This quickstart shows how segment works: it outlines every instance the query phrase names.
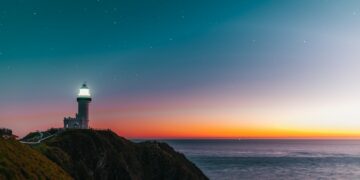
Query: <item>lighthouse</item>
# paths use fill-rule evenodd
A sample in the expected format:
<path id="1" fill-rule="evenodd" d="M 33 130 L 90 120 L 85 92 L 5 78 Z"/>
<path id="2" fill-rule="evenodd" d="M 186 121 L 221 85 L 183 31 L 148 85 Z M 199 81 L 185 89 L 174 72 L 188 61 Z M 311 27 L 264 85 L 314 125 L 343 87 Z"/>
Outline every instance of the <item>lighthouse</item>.
<path id="1" fill-rule="evenodd" d="M 77 97 L 78 107 L 78 113 L 77 113 L 75 118 L 69 117 L 64 118 L 64 127 L 65 129 L 70 128 L 75 128 L 86 129 L 90 126 L 88 126 L 89 120 L 89 105 L 92 100 L 90 92 L 90 90 L 87 86 L 85 82 L 80 89 Z"/>
<path id="2" fill-rule="evenodd" d="M 81 127 L 79 128 L 83 128 L 87 129 L 88 128 L 89 116 L 89 105 L 92 99 L 90 93 L 90 91 L 85 82 L 80 89 L 79 92 L 77 99 L 78 105 L 78 112 L 77 116 L 80 120 L 81 118 Z"/>

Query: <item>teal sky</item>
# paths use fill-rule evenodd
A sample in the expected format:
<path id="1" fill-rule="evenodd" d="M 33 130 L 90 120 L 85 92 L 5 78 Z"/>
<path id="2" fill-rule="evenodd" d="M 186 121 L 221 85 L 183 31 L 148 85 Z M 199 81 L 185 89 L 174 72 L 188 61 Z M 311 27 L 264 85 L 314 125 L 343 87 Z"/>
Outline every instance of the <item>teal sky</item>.
<path id="1" fill-rule="evenodd" d="M 61 126 L 61 117 L 73 114 L 75 106 L 73 98 L 82 82 L 86 80 L 94 93 L 93 117 L 98 119 L 96 126 L 102 127 L 101 120 L 115 124 L 128 123 L 127 118 L 135 115 L 115 107 L 126 107 L 130 104 L 135 107 L 147 106 L 144 111 L 139 110 L 138 114 L 152 114 L 151 117 L 157 119 L 154 113 L 180 118 L 177 114 L 185 114 L 191 117 L 191 121 L 200 114 L 203 124 L 207 123 L 205 113 L 210 112 L 230 126 L 246 127 L 250 124 L 270 124 L 269 128 L 292 129 L 299 127 L 311 131 L 317 131 L 318 125 L 330 129 L 340 122 L 346 122 L 341 131 L 359 125 L 356 120 L 360 115 L 354 111 L 358 105 L 356 98 L 360 89 L 358 78 L 360 38 L 360 1 L 313 0 L 253 1 L 224 1 L 102 0 L 53 1 L 37 0 L 5 0 L 0 3 L 0 126 L 6 126 L 21 134 L 25 132 L 50 126 Z M 275 108 L 270 114 L 272 121 L 259 117 L 254 122 L 244 119 L 255 111 L 262 115 L 267 107 Z M 337 109 L 339 118 L 330 118 L 315 107 L 328 107 L 331 112 Z M 313 117 L 318 117 L 322 123 L 313 124 Z M 142 121 L 150 116 L 143 115 L 134 120 Z M 284 112 L 285 118 L 277 114 L 272 114 L 279 111 Z M 112 115 L 106 114 L 106 109 L 112 109 Z M 296 112 L 289 108 L 292 104 L 297 108 Z M 168 107 L 178 101 L 172 109 Z M 243 110 L 244 106 L 252 110 Z M 130 136 L 142 136 L 140 133 Z M 307 106 L 315 109 L 306 110 Z M 159 108 L 153 109 L 152 105 Z"/>

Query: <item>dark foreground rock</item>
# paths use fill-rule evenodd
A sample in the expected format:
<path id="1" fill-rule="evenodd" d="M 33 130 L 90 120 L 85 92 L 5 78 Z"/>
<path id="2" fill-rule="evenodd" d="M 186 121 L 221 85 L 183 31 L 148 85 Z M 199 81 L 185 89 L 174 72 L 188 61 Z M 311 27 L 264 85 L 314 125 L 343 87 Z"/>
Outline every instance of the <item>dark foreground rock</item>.
<path id="1" fill-rule="evenodd" d="M 177 152 L 171 147 L 165 143 L 153 142 L 134 143 L 130 141 L 118 136 L 110 130 L 81 130 L 68 130 L 63 132 L 56 136 L 49 139 L 33 147 L 58 165 L 68 173 L 75 179 L 113 179 L 156 180 L 167 179 L 171 180 L 202 179 L 208 179 L 199 169 L 182 154 Z"/>

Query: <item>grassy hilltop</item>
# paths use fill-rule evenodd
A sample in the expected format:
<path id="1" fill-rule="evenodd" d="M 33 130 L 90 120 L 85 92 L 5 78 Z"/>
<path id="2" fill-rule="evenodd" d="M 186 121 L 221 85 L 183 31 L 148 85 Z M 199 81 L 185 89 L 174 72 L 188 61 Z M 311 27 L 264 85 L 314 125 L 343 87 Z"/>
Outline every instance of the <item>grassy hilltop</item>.
<path id="1" fill-rule="evenodd" d="M 16 160 L 19 171 L 0 170 L 0 175 L 5 174 L 16 176 L 21 173 L 21 167 L 25 166 L 24 162 L 28 162 L 26 166 L 30 168 L 29 172 L 33 172 L 42 175 L 43 171 L 37 171 L 38 166 L 45 166 L 50 170 L 50 174 L 43 177 L 52 179 L 50 175 L 54 174 L 60 174 L 62 179 L 69 178 L 68 174 L 75 179 L 121 179 L 128 180 L 132 179 L 139 180 L 144 179 L 155 180 L 167 179 L 171 180 L 184 179 L 207 179 L 207 177 L 191 162 L 182 154 L 177 152 L 171 147 L 165 143 L 151 142 L 135 143 L 125 139 L 108 130 L 75 129 L 64 131 L 31 147 L 13 141 L 1 140 L 0 147 L 2 147 L 2 143 L 7 144 L 15 144 L 22 148 L 12 153 L 16 156 L 25 152 L 35 154 L 31 157 L 27 155 L 18 156 Z M 43 163 L 31 162 L 33 157 L 37 157 L 45 162 Z M 34 133 L 27 138 L 34 138 Z M 0 150 L 0 158 L 4 152 Z"/>
<path id="2" fill-rule="evenodd" d="M 50 160 L 45 156 L 30 147 L 12 139 L 5 139 L 0 136 L 0 179 L 73 179 L 63 169 Z"/>

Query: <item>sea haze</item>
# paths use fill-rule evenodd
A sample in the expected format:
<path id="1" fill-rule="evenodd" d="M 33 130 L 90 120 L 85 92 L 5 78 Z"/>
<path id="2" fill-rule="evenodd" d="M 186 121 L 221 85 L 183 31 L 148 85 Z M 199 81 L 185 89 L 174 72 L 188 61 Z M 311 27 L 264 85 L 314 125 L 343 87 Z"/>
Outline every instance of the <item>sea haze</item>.
<path id="1" fill-rule="evenodd" d="M 211 179 L 225 179 L 229 180 L 236 179 L 306 179 L 360 179 L 360 140 L 162 140 L 168 143 L 178 151 L 183 153 L 199 167 Z"/>

